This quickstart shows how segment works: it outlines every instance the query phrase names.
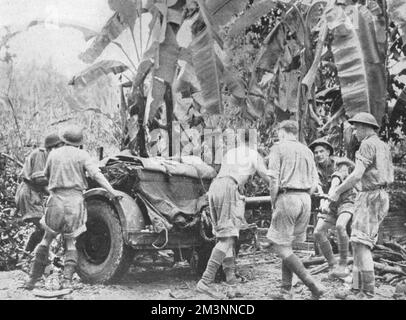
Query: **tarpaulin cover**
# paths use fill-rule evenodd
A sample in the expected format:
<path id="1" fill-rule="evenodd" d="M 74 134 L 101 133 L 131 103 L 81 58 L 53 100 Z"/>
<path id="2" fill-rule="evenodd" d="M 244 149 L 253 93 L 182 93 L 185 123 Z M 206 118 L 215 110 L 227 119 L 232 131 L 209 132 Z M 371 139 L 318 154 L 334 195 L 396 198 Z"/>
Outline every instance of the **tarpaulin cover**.
<path id="1" fill-rule="evenodd" d="M 143 200 L 147 207 L 150 218 L 157 212 L 166 219 L 170 224 L 186 222 L 193 218 L 202 208 L 208 204 L 206 193 L 212 180 L 195 178 L 177 175 L 170 175 L 160 172 L 142 169 L 139 169 L 137 173 L 138 178 L 135 184 L 135 189 L 140 198 Z M 167 228 L 171 226 L 166 225 Z"/>
<path id="2" fill-rule="evenodd" d="M 119 185 L 131 185 L 131 189 L 145 204 L 152 223 L 157 233 L 165 229 L 169 229 L 175 224 L 188 223 L 203 207 L 208 205 L 207 195 L 206 194 L 212 180 L 216 174 L 215 170 L 200 160 L 188 158 L 188 163 L 182 163 L 175 161 L 167 160 L 160 158 L 146 158 L 122 156 L 117 156 L 106 163 L 108 179 L 112 182 L 115 187 Z M 120 174 L 122 178 L 118 177 Z"/>

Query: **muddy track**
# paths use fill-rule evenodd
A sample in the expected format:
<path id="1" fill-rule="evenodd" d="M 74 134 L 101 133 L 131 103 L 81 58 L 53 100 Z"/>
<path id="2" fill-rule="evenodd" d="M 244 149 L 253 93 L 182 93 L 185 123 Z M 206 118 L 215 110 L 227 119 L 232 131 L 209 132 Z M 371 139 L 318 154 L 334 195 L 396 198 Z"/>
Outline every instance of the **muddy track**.
<path id="1" fill-rule="evenodd" d="M 179 263 L 173 266 L 157 266 L 147 262 L 141 267 L 133 265 L 123 279 L 113 285 L 95 285 L 83 284 L 76 278 L 75 283 L 75 289 L 72 293 L 56 299 L 89 300 L 110 299 L 108 300 L 125 299 L 167 300 L 176 299 L 189 300 L 200 299 L 205 300 L 211 298 L 196 292 L 195 287 L 198 278 L 187 263 Z M 270 295 L 278 291 L 280 283 L 280 260 L 270 254 L 263 252 L 255 255 L 255 262 L 252 254 L 246 254 L 238 259 L 238 271 L 246 279 L 245 283 L 240 284 L 240 290 L 243 296 L 235 299 L 246 299 L 265 300 L 270 299 Z M 33 292 L 19 288 L 27 276 L 22 270 L 13 271 L 0 273 L 0 299 L 45 299 L 35 296 Z M 328 291 L 323 299 L 334 299 L 334 291 L 347 285 L 341 281 L 330 279 L 325 271 L 314 276 L 327 287 Z M 377 280 L 377 293 L 375 299 L 382 300 L 393 300 L 394 287 Z M 296 281 L 294 288 L 295 298 L 301 300 L 311 298 L 310 294 L 300 281 Z M 311 252 L 300 252 L 301 257 L 305 258 L 309 256 Z M 43 281 L 38 284 L 39 288 L 44 287 Z M 215 285 L 220 289 L 225 288 L 219 284 Z"/>

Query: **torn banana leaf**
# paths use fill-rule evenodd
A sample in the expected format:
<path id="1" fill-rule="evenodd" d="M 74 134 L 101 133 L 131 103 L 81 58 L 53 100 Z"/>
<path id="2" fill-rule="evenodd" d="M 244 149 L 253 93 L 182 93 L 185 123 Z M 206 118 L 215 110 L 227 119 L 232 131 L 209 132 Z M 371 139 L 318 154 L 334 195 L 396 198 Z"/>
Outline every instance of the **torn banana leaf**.
<path id="1" fill-rule="evenodd" d="M 75 87 L 84 87 L 89 85 L 97 81 L 100 77 L 108 75 L 109 73 L 118 74 L 123 72 L 127 70 L 128 66 L 118 61 L 112 60 L 103 60 L 91 66 L 82 71 L 79 75 L 73 77 L 69 83 L 69 85 L 73 85 Z"/>
<path id="2" fill-rule="evenodd" d="M 79 55 L 79 59 L 86 63 L 93 63 L 101 54 L 108 45 L 114 40 L 128 27 L 126 23 L 121 19 L 119 13 L 116 12 L 108 21 L 105 25 L 100 33 L 96 37 L 93 41 L 90 47 L 84 52 Z"/>
<path id="3" fill-rule="evenodd" d="M 365 6 L 347 6 L 345 10 L 340 6 L 336 5 L 328 9 L 326 17 L 329 27 L 333 32 L 332 50 L 337 68 L 342 95 L 344 107 L 347 113 L 351 117 L 360 112 L 371 112 L 380 123 L 385 109 L 386 83 L 384 63 L 380 55 L 373 23 L 373 16 Z M 354 26 L 353 21 L 359 22 Z"/>
<path id="4" fill-rule="evenodd" d="M 193 38 L 190 46 L 192 51 L 192 60 L 196 75 L 199 81 L 201 88 L 204 102 L 203 107 L 206 113 L 211 114 L 219 114 L 223 113 L 222 99 L 221 94 L 221 88 L 222 66 L 215 51 L 215 46 L 219 44 L 222 48 L 222 42 L 218 35 L 214 29 L 209 17 L 209 14 L 202 0 L 199 0 L 200 14 L 202 17 L 195 21 L 192 27 L 192 32 Z"/>
<path id="5" fill-rule="evenodd" d="M 318 35 L 317 45 L 315 50 L 315 54 L 313 62 L 305 77 L 304 78 L 303 77 L 302 84 L 306 86 L 307 90 L 310 90 L 314 83 L 318 72 L 318 70 L 320 63 L 324 45 L 325 40 L 327 36 L 328 31 L 327 24 L 325 21 L 323 21 L 319 31 L 319 37 Z"/>
<path id="6" fill-rule="evenodd" d="M 167 24 L 165 40 L 158 47 L 156 58 L 154 62 L 154 68 L 152 74 L 152 97 L 151 104 L 148 106 L 149 114 L 146 115 L 150 121 L 152 120 L 160 106 L 164 103 L 164 96 L 166 88 L 165 82 L 171 85 L 174 80 L 180 48 L 177 43 L 176 39 L 176 35 L 171 24 Z"/>
<path id="7" fill-rule="evenodd" d="M 34 26 L 45 24 L 52 24 L 56 26 L 61 27 L 73 28 L 81 32 L 85 40 L 85 42 L 98 35 L 99 34 L 95 31 L 90 29 L 79 25 L 75 23 L 61 22 L 57 23 L 51 22 L 46 21 L 48 20 L 35 20 L 30 22 L 26 29 L 30 28 Z"/>

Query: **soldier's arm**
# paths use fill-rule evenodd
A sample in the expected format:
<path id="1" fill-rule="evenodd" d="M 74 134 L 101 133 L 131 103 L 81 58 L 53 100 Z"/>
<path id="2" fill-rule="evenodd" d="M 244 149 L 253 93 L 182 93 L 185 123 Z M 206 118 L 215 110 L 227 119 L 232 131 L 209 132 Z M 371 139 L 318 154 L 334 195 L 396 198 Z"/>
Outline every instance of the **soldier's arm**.
<path id="1" fill-rule="evenodd" d="M 332 201 L 337 201 L 340 194 L 354 187 L 361 179 L 363 175 L 366 170 L 372 163 L 375 155 L 375 151 L 374 147 L 367 142 L 362 142 L 359 149 L 356 154 L 356 159 L 354 171 L 347 177 L 341 185 L 337 188 L 335 192 L 332 196 Z"/>
<path id="2" fill-rule="evenodd" d="M 90 178 L 91 178 L 97 182 L 100 186 L 109 192 L 112 196 L 113 197 L 119 197 L 120 195 L 111 185 L 101 172 L 95 161 L 88 155 L 85 160 L 84 164 L 86 172 L 89 174 Z"/>
<path id="3" fill-rule="evenodd" d="M 366 169 L 365 165 L 362 161 L 357 159 L 355 164 L 355 168 L 353 172 L 348 176 L 340 186 L 338 186 L 332 196 L 334 201 L 338 200 L 339 195 L 340 195 L 344 192 L 354 187 L 361 179 Z M 334 196 L 335 196 L 336 199 L 334 200 Z"/>
<path id="4" fill-rule="evenodd" d="M 279 185 L 280 165 L 280 158 L 279 153 L 276 146 L 275 146 L 271 148 L 269 159 L 268 168 L 269 182 L 270 194 L 272 202 L 272 206 L 275 207 L 275 204 L 277 197 L 279 189 Z"/>
<path id="5" fill-rule="evenodd" d="M 258 154 L 258 159 L 256 167 L 256 170 L 260 177 L 265 180 L 268 184 L 270 183 L 270 179 L 268 171 L 265 165 L 265 161 L 264 161 L 263 157 Z"/>
<path id="6" fill-rule="evenodd" d="M 114 197 L 119 197 L 120 195 L 117 190 L 115 190 L 104 176 L 101 172 L 99 172 L 93 176 L 93 178 L 99 185 L 105 189 Z"/>
<path id="7" fill-rule="evenodd" d="M 331 183 L 331 185 L 329 191 L 329 195 L 333 194 L 333 193 L 338 186 L 340 185 L 341 181 L 337 176 L 333 176 Z"/>
<path id="8" fill-rule="evenodd" d="M 313 182 L 310 192 L 310 194 L 318 193 L 323 194 L 323 192 L 316 165 L 313 159 L 312 163 L 313 163 L 312 167 L 311 171 L 312 169 L 311 175 Z"/>

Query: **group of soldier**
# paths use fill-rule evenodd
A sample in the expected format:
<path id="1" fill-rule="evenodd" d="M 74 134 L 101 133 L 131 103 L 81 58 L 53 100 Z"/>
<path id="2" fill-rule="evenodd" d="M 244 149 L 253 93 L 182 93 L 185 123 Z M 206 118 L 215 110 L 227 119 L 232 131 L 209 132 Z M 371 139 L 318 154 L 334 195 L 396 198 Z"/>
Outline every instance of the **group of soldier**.
<path id="1" fill-rule="evenodd" d="M 366 299 L 373 298 L 375 293 L 375 282 L 374 267 L 371 251 L 377 240 L 379 226 L 389 211 L 389 198 L 386 188 L 394 179 L 393 167 L 389 146 L 379 138 L 377 132 L 379 125 L 372 114 L 361 112 L 348 120 L 353 127 L 355 136 L 361 144 L 355 156 L 355 163 L 347 158 L 333 158 L 334 151 L 332 145 L 324 138 L 316 140 L 307 147 L 297 140 L 298 132 L 297 122 L 288 120 L 279 123 L 278 134 L 279 142 L 275 143 L 269 151 L 267 168 L 263 158 L 249 145 L 248 140 L 242 141 L 239 146 L 228 151 L 223 158 L 219 173 L 211 185 L 208 193 L 211 217 L 214 225 L 214 232 L 218 241 L 213 249 L 205 271 L 197 286 L 198 291 L 219 299 L 224 298 L 224 294 L 213 285 L 216 273 L 222 265 L 226 278 L 226 283 L 234 287 L 238 283 L 235 273 L 235 257 L 233 246 L 242 225 L 246 222 L 244 218 L 244 197 L 240 192 L 242 186 L 247 182 L 249 177 L 257 173 L 269 184 L 270 195 L 273 209 L 271 223 L 267 234 L 270 244 L 269 248 L 281 259 L 282 279 L 279 293 L 274 296 L 275 299 L 293 299 L 292 282 L 294 273 L 308 288 L 313 298 L 318 299 L 326 294 L 326 288 L 310 274 L 292 248 L 293 242 L 304 242 L 311 214 L 312 199 L 317 195 L 320 200 L 320 212 L 314 231 L 315 240 L 328 263 L 331 277 L 345 278 L 350 275 L 347 265 L 350 240 L 353 253 L 352 286 L 350 290 L 340 290 L 335 293 L 336 298 L 347 299 Z M 336 227 L 339 257 L 337 262 L 327 235 L 328 230 Z M 351 230 L 348 236 L 347 229 Z"/>
<path id="2" fill-rule="evenodd" d="M 66 289 L 72 289 L 72 279 L 78 260 L 78 253 L 76 247 L 76 238 L 86 230 L 86 221 L 87 217 L 82 193 L 88 188 L 86 174 L 98 183 L 110 193 L 112 198 L 119 196 L 100 171 L 97 162 L 82 148 L 83 142 L 83 132 L 80 127 L 72 125 L 67 127 L 59 133 L 51 133 L 45 139 L 45 148 L 38 148 L 32 151 L 25 161 L 22 172 L 22 181 L 16 192 L 16 203 L 17 209 L 23 216 L 23 220 L 33 223 L 36 228 L 30 237 L 25 248 L 28 253 L 36 249 L 29 277 L 24 286 L 28 290 L 34 289 L 36 283 L 42 276 L 49 261 L 49 251 L 51 243 L 58 234 L 62 234 L 65 242 L 64 265 L 62 287 Z M 48 194 L 44 215 L 43 197 Z"/>
<path id="3" fill-rule="evenodd" d="M 308 146 L 297 140 L 298 130 L 297 122 L 288 120 L 280 123 L 278 129 L 278 142 L 273 145 L 267 158 L 268 165 L 255 149 L 249 145 L 249 135 L 236 147 L 227 151 L 222 160 L 220 171 L 212 183 L 208 193 L 210 213 L 217 242 L 213 249 L 205 271 L 197 285 L 197 291 L 219 299 L 225 296 L 212 285 L 217 272 L 222 266 L 226 277 L 226 283 L 233 286 L 237 284 L 235 257 L 235 243 L 244 222 L 244 198 L 241 191 L 250 177 L 257 173 L 268 183 L 272 207 L 272 219 L 267 235 L 271 251 L 281 258 L 282 279 L 280 292 L 274 297 L 280 299 L 292 299 L 292 280 L 294 274 L 308 287 L 313 297 L 317 299 L 325 295 L 326 289 L 312 277 L 292 248 L 294 242 L 304 242 L 311 214 L 312 194 L 320 197 L 320 212 L 314 231 L 314 237 L 329 266 L 332 276 L 344 278 L 350 275 L 347 265 L 350 240 L 354 258 L 352 273 L 352 289 L 348 292 L 341 292 L 338 297 L 359 299 L 373 297 L 375 289 L 374 268 L 371 251 L 377 239 L 379 225 L 387 214 L 389 207 L 389 197 L 385 189 L 393 180 L 393 168 L 388 145 L 379 139 L 377 132 L 379 126 L 375 118 L 369 113 L 359 113 L 349 120 L 361 145 L 355 156 L 355 163 L 347 158 L 335 158 L 333 147 L 323 138 L 316 140 Z M 35 149 L 25 161 L 22 173 L 23 180 L 17 191 L 16 198 L 17 209 L 23 214 L 25 220 L 34 223 L 36 229 L 27 243 L 26 251 L 31 252 L 36 248 L 30 275 L 25 287 L 31 290 L 42 276 L 48 261 L 50 244 L 58 234 L 63 234 L 65 241 L 64 276 L 63 287 L 72 287 L 72 279 L 78 260 L 75 239 L 86 230 L 86 213 L 82 192 L 88 188 L 86 174 L 109 192 L 113 198 L 119 196 L 99 170 L 97 163 L 83 148 L 83 133 L 80 127 L 70 126 L 58 133 L 47 135 L 44 148 Z M 335 226 L 337 232 L 339 261 L 335 257 L 326 232 Z M 49 195 L 44 212 L 42 201 L 45 194 Z M 351 234 L 347 233 L 350 224 Z"/>

